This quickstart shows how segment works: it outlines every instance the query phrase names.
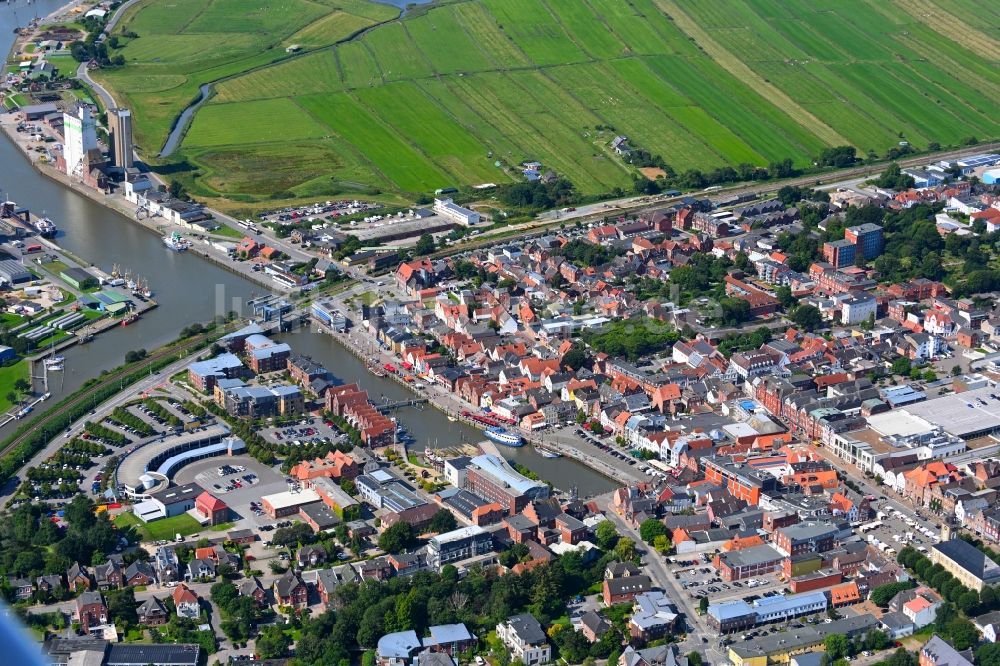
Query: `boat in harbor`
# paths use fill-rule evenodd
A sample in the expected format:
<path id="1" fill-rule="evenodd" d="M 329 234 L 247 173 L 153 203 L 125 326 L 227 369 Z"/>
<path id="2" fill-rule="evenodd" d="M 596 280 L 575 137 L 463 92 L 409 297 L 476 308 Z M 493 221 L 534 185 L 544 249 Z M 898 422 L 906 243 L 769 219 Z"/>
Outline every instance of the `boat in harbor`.
<path id="1" fill-rule="evenodd" d="M 167 248 L 177 252 L 186 251 L 191 245 L 191 243 L 185 239 L 177 232 L 173 232 L 173 233 L 162 238 L 164 244 Z"/>
<path id="2" fill-rule="evenodd" d="M 553 459 L 561 458 L 562 454 L 546 449 L 536 447 L 536 451 L 544 458 Z"/>
<path id="3" fill-rule="evenodd" d="M 80 338 L 79 342 L 82 343 L 88 343 L 94 340 L 94 335 L 88 333 Z"/>
<path id="4" fill-rule="evenodd" d="M 44 363 L 45 367 L 51 369 L 55 366 L 59 366 L 65 361 L 65 357 L 61 356 L 55 356 L 51 358 L 45 359 Z"/>
<path id="5" fill-rule="evenodd" d="M 132 313 L 124 318 L 121 323 L 122 326 L 127 326 L 137 321 L 141 316 L 137 313 Z"/>
<path id="6" fill-rule="evenodd" d="M 57 235 L 58 229 L 57 227 L 48 217 L 36 219 L 32 224 L 40 237 L 49 239 L 53 238 Z"/>
<path id="7" fill-rule="evenodd" d="M 502 445 L 512 447 L 521 447 L 524 443 L 523 438 L 516 434 L 512 433 L 501 427 L 496 426 L 485 429 L 485 435 L 489 440 Z"/>

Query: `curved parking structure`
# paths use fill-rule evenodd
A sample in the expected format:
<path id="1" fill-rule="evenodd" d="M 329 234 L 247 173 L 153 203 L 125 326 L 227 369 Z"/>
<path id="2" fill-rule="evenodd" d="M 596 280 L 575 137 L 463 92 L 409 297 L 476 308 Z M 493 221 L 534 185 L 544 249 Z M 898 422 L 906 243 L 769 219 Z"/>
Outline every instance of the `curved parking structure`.
<path id="1" fill-rule="evenodd" d="M 246 447 L 241 439 L 231 437 L 229 427 L 220 423 L 181 434 L 156 440 L 136 449 L 120 461 L 116 482 L 124 487 L 126 495 L 134 499 L 143 499 L 172 476 L 178 469 L 191 462 L 205 458 L 224 454 L 242 452 Z"/>

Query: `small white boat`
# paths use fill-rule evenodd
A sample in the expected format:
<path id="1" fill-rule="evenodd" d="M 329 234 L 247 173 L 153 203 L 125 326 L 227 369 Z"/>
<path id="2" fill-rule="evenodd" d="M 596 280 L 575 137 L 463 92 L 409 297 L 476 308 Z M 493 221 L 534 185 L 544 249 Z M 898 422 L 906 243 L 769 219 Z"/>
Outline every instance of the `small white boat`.
<path id="1" fill-rule="evenodd" d="M 185 251 L 190 248 L 191 243 L 185 239 L 177 232 L 173 232 L 172 234 L 163 237 L 163 243 L 167 248 L 177 252 Z"/>
<path id="2" fill-rule="evenodd" d="M 44 363 L 46 367 L 50 369 L 63 363 L 65 359 L 63 356 L 55 356 L 49 359 L 45 359 Z"/>
<path id="3" fill-rule="evenodd" d="M 39 398 L 43 401 L 47 400 L 51 397 L 51 393 L 50 392 L 46 392 Z"/>
<path id="4" fill-rule="evenodd" d="M 553 459 L 560 458 L 562 454 L 546 449 L 536 447 L 536 451 L 544 458 Z"/>

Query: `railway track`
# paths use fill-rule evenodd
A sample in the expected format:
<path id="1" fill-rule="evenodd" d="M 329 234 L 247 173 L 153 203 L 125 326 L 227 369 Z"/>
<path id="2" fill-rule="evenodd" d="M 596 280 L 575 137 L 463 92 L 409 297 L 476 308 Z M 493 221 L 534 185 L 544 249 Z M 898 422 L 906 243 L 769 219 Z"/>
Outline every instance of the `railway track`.
<path id="1" fill-rule="evenodd" d="M 655 210 L 681 201 L 685 198 L 705 196 L 714 199 L 742 194 L 760 194 L 775 192 L 785 186 L 806 186 L 827 185 L 877 174 L 894 161 L 886 160 L 881 162 L 792 178 L 747 185 L 736 185 L 705 192 L 692 192 L 676 197 L 656 196 L 633 199 L 621 204 L 613 202 L 606 204 L 605 208 L 597 212 L 557 219 L 538 220 L 499 230 L 493 235 L 483 236 L 472 242 L 452 246 L 432 254 L 430 258 L 441 258 L 493 245 L 510 235 L 525 237 L 542 233 L 563 224 L 587 223 L 613 216 Z M 976 154 L 1000 150 L 1000 142 L 988 142 L 965 148 L 920 155 L 895 161 L 903 168 L 921 166 L 936 160 L 956 159 Z"/>

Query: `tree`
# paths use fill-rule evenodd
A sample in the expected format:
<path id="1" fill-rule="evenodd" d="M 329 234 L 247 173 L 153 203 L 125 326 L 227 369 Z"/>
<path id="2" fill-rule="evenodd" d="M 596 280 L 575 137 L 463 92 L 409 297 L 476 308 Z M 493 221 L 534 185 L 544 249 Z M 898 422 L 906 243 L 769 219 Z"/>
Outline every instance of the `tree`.
<path id="1" fill-rule="evenodd" d="M 980 593 L 980 603 L 984 608 L 984 610 L 992 610 L 997 603 L 997 597 L 996 590 L 992 587 L 986 586 Z"/>
<path id="2" fill-rule="evenodd" d="M 911 369 L 911 364 L 910 359 L 903 357 L 899 357 L 892 362 L 891 368 L 892 374 L 904 376 L 908 375 Z"/>
<path id="3" fill-rule="evenodd" d="M 843 634 L 830 634 L 825 638 L 824 643 L 826 653 L 834 660 L 848 655 L 848 640 Z"/>
<path id="4" fill-rule="evenodd" d="M 915 184 L 914 178 L 906 174 L 902 173 L 899 164 L 894 162 L 887 167 L 887 168 L 874 182 L 876 186 L 888 189 L 901 190 L 912 188 Z"/>
<path id="5" fill-rule="evenodd" d="M 956 603 L 961 611 L 969 615 L 975 607 L 979 604 L 979 596 L 973 591 L 967 589 L 961 593 Z"/>
<path id="6" fill-rule="evenodd" d="M 944 603 L 938 608 L 935 618 L 935 627 L 939 632 L 944 633 L 947 629 L 950 622 L 958 616 L 955 608 L 952 604 Z"/>
<path id="7" fill-rule="evenodd" d="M 433 253 L 436 248 L 435 240 L 431 234 L 427 233 L 421 235 L 414 247 L 414 253 L 418 256 L 424 256 Z"/>
<path id="8" fill-rule="evenodd" d="M 276 659 L 288 656 L 288 651 L 291 645 L 292 641 L 291 637 L 284 632 L 280 626 L 276 625 L 268 625 L 263 628 L 255 641 L 256 651 L 262 658 L 269 659 Z"/>
<path id="9" fill-rule="evenodd" d="M 656 518 L 650 517 L 643 521 L 640 527 L 640 536 L 645 543 L 652 544 L 655 538 L 659 536 L 665 536 L 667 532 L 666 528 L 663 522 Z"/>
<path id="10" fill-rule="evenodd" d="M 789 310 L 797 304 L 797 300 L 792 293 L 791 288 L 786 285 L 782 285 L 776 289 L 776 296 L 782 308 L 786 310 Z"/>
<path id="11" fill-rule="evenodd" d="M 720 299 L 719 303 L 721 310 L 721 324 L 728 326 L 737 326 L 742 323 L 748 321 L 751 317 L 751 310 L 749 302 L 739 298 L 728 297 Z"/>
<path id="12" fill-rule="evenodd" d="M 892 598 L 896 596 L 899 592 L 909 589 L 914 585 L 909 581 L 892 583 L 879 586 L 873 589 L 870 595 L 870 600 L 877 605 L 883 607 L 887 607 Z"/>
<path id="13" fill-rule="evenodd" d="M 840 168 L 851 166 L 856 163 L 857 159 L 856 150 L 853 146 L 838 146 L 829 148 L 822 151 L 816 161 L 819 166 L 830 166 Z"/>
<path id="14" fill-rule="evenodd" d="M 598 524 L 595 533 L 598 547 L 602 550 L 607 551 L 613 550 L 620 538 L 618 532 L 613 523 L 609 520 L 605 520 Z"/>
<path id="15" fill-rule="evenodd" d="M 561 365 L 565 367 L 569 367 L 576 371 L 580 369 L 587 363 L 588 359 L 586 351 L 582 345 L 574 344 L 564 355 L 561 361 Z"/>
<path id="16" fill-rule="evenodd" d="M 975 663 L 979 666 L 1000 666 L 1000 643 L 987 642 L 975 651 Z"/>
<path id="17" fill-rule="evenodd" d="M 631 539 L 623 537 L 619 539 L 618 543 L 614 546 L 614 555 L 616 559 L 622 562 L 631 562 L 637 559 L 635 544 Z"/>
<path id="18" fill-rule="evenodd" d="M 973 623 L 967 619 L 962 617 L 957 617 L 948 624 L 945 632 L 953 647 L 957 650 L 962 651 L 978 644 L 979 640 L 979 636 L 978 631 Z"/>
<path id="19" fill-rule="evenodd" d="M 708 612 L 709 606 L 709 602 L 708 597 L 702 596 L 699 602 L 699 613 L 703 615 Z"/>
<path id="20" fill-rule="evenodd" d="M 429 531 L 441 533 L 450 531 L 456 529 L 457 524 L 454 516 L 448 509 L 439 509 L 433 516 L 428 527 Z"/>
<path id="21" fill-rule="evenodd" d="M 659 535 L 654 538 L 653 545 L 656 550 L 661 553 L 667 553 L 674 547 L 669 537 L 665 535 Z"/>
<path id="22" fill-rule="evenodd" d="M 400 521 L 391 526 L 380 535 L 378 542 L 379 548 L 388 553 L 399 553 L 405 551 L 411 544 L 414 540 L 413 528 L 410 524 L 403 521 Z"/>
<path id="23" fill-rule="evenodd" d="M 109 614 L 112 620 L 120 622 L 127 625 L 136 625 L 138 622 L 138 617 L 136 611 L 136 602 L 133 589 L 129 587 L 121 590 L 108 590 L 105 597 Z"/>
<path id="24" fill-rule="evenodd" d="M 820 327 L 822 323 L 822 316 L 819 310 L 815 306 L 809 305 L 800 305 L 793 310 L 791 314 L 791 318 L 794 323 L 805 330 L 810 331 Z"/>

